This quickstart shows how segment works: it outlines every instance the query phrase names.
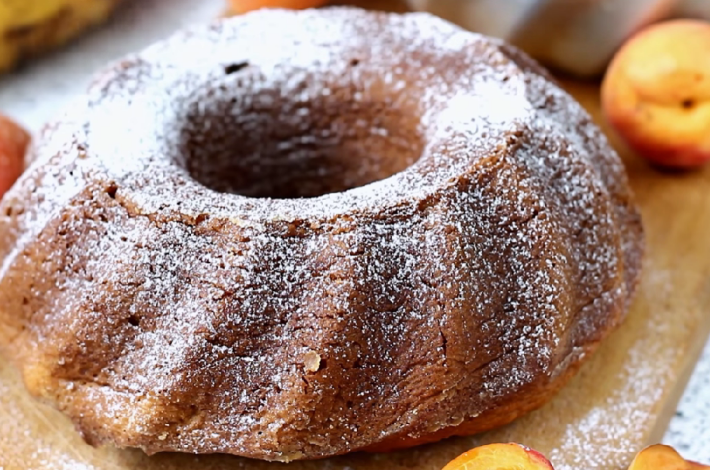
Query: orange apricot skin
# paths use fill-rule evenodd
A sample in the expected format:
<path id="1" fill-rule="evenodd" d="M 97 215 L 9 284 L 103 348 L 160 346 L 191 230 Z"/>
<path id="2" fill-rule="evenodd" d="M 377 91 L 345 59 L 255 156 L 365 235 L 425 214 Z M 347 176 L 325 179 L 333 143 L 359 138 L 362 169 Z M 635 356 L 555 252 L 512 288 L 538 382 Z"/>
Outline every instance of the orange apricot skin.
<path id="1" fill-rule="evenodd" d="M 624 140 L 642 156 L 657 165 L 673 168 L 686 169 L 697 167 L 710 160 L 710 23 L 702 20 L 671 20 L 646 28 L 631 38 L 616 54 L 607 71 L 601 89 L 601 102 L 606 118 Z"/>
<path id="2" fill-rule="evenodd" d="M 303 9 L 317 7 L 327 3 L 327 0 L 229 0 L 230 9 L 230 13 L 236 15 L 263 8 Z"/>
<path id="3" fill-rule="evenodd" d="M 24 156 L 30 141 L 30 137 L 28 133 L 15 122 L 4 116 L 0 115 L 0 198 L 10 189 L 16 180 L 24 170 Z"/>

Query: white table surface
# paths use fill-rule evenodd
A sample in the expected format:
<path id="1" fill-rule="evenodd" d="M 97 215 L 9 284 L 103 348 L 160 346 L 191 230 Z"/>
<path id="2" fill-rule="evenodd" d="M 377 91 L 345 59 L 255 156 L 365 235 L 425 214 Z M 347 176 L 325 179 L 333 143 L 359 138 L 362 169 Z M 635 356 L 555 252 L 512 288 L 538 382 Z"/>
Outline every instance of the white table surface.
<path id="1" fill-rule="evenodd" d="M 37 130 L 67 104 L 72 97 L 83 90 L 92 72 L 109 61 L 141 48 L 169 34 L 176 29 L 197 22 L 206 21 L 217 16 L 224 8 L 225 0 L 135 0 L 115 16 L 107 27 L 98 30 L 76 42 L 68 48 L 34 63 L 15 74 L 0 79 L 0 110 L 12 116 L 33 131 Z M 663 442 L 675 446 L 685 457 L 710 464 L 710 346 L 709 342 L 691 380 Z"/>

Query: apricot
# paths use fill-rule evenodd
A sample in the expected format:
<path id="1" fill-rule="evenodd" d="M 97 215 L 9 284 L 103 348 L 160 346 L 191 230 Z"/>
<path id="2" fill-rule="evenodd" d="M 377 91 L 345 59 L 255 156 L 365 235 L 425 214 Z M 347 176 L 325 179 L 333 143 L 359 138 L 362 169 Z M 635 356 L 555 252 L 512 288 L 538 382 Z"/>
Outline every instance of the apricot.
<path id="1" fill-rule="evenodd" d="M 229 0 L 230 9 L 230 13 L 236 15 L 263 8 L 305 9 L 320 6 L 328 2 L 326 0 Z"/>
<path id="2" fill-rule="evenodd" d="M 674 168 L 691 168 L 699 166 L 710 159 L 710 23 L 704 21 L 684 19 L 664 22 L 642 30 L 625 43 L 612 60 L 603 81 L 601 92 L 602 107 L 608 120 L 623 139 L 641 155 L 657 165 Z"/>
<path id="3" fill-rule="evenodd" d="M 695 470 L 710 469 L 710 466 L 703 465 L 683 459 L 677 451 L 669 446 L 659 444 L 651 446 L 641 451 L 635 458 L 628 470 Z"/>
<path id="4" fill-rule="evenodd" d="M 0 199 L 8 189 L 9 190 L 16 180 L 22 174 L 24 167 L 24 159 L 25 153 L 30 141 L 30 136 L 25 130 L 12 120 L 4 116 L 0 115 Z"/>
<path id="5" fill-rule="evenodd" d="M 443 470 L 553 470 L 551 463 L 540 453 L 521 445 L 513 443 L 507 443 L 505 444 L 491 444 L 475 448 L 463 454 L 445 466 Z"/>

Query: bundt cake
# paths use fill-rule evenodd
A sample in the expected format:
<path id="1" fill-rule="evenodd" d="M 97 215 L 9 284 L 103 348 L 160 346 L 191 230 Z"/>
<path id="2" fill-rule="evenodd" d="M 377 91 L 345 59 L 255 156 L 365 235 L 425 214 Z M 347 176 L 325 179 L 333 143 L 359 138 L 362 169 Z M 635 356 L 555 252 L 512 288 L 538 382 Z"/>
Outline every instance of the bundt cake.
<path id="1" fill-rule="evenodd" d="M 118 62 L 97 75 L 87 94 L 45 131 L 34 151 L 34 163 L 0 205 L 0 341 L 2 352 L 19 366 L 29 392 L 68 414 L 88 442 L 140 447 L 146 451 L 222 452 L 269 460 L 317 458 L 359 450 L 392 449 L 501 426 L 549 400 L 604 337 L 622 321 L 639 276 L 643 233 L 622 164 L 590 117 L 529 58 L 504 43 L 465 31 L 427 14 L 390 14 L 337 8 L 298 12 L 262 11 L 192 29 Z"/>

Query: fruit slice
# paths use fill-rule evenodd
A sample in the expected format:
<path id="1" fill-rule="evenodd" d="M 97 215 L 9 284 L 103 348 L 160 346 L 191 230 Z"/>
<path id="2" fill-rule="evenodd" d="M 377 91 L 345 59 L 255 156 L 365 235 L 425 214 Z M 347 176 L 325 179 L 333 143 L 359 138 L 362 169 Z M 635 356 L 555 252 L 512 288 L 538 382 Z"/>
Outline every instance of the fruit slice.
<path id="1" fill-rule="evenodd" d="M 448 464 L 443 470 L 553 470 L 553 466 L 543 455 L 536 451 L 521 445 L 513 443 L 495 444 L 487 445 L 475 448 L 463 454 Z"/>
<path id="2" fill-rule="evenodd" d="M 629 470 L 710 470 L 710 466 L 706 466 L 694 462 L 686 461 L 676 450 L 669 446 L 659 444 L 651 446 L 645 449 L 638 454 L 630 466 Z"/>

